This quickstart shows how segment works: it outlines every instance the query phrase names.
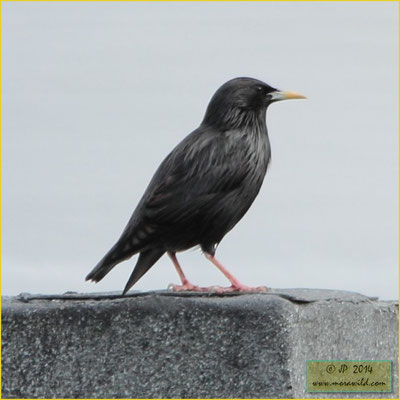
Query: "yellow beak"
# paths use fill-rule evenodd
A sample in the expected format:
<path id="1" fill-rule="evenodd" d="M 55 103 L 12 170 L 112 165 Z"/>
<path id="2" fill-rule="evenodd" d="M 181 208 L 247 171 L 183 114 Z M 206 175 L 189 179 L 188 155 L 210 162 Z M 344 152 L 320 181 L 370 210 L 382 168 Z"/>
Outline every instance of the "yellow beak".
<path id="1" fill-rule="evenodd" d="M 271 100 L 273 101 L 277 101 L 289 99 L 306 99 L 306 97 L 305 96 L 295 92 L 281 91 L 275 91 L 270 94 L 271 96 Z"/>

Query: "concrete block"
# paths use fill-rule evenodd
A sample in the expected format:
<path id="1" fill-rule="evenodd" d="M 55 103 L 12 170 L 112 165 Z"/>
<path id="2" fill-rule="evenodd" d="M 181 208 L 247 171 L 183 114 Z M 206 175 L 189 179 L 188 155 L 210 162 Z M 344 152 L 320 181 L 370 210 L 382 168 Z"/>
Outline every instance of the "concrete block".
<path id="1" fill-rule="evenodd" d="M 25 294 L 15 297 L 4 297 L 2 301 L 2 398 L 304 398 L 308 397 L 371 398 L 398 398 L 398 303 L 386 302 L 349 292 L 303 289 L 283 289 L 264 294 L 216 295 L 164 292 L 133 293 L 124 298 L 115 293 L 97 294 L 68 294 L 56 296 L 38 296 Z M 305 391 L 306 359 L 393 360 L 394 392 L 389 394 L 369 393 L 312 394 Z"/>

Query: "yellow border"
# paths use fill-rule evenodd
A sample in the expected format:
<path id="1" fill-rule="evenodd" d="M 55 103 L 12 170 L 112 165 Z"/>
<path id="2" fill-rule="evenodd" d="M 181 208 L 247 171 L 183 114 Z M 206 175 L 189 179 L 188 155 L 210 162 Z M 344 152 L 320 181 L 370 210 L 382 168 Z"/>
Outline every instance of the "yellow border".
<path id="1" fill-rule="evenodd" d="M 2 184 L 1 186 L 2 181 L 1 169 L 2 163 L 1 150 L 2 117 L 2 106 L 1 99 L 2 101 L 1 95 L 2 91 L 2 79 L 1 72 L 2 68 L 1 59 L 1 54 L 2 32 L 2 1 L 0 0 L 0 205 L 2 204 L 1 200 L 2 200 L 1 194 L 2 194 L 1 190 Z M 1 286 L 2 256 L 1 248 L 2 240 L 1 235 L 2 229 L 0 229 L 0 313 L 2 309 L 1 306 L 1 298 L 2 300 L 1 292 L 2 294 Z M 1 380 L 1 367 L 2 363 L 1 360 L 1 356 L 2 352 L 0 350 L 0 398 L 2 398 L 2 394 L 1 387 L 2 389 Z M 1 346 L 1 335 L 2 329 L 1 320 L 2 320 L 0 317 L 0 348 Z M 0 222 L 2 221 L 1 216 L 1 212 L 2 208 L 0 207 Z"/>
<path id="2" fill-rule="evenodd" d="M 377 2 L 391 2 L 400 3 L 400 0 L 144 0 L 148 2 L 332 2 Z M 143 0 L 0 0 L 0 173 L 1 171 L 1 124 L 2 118 L 1 107 L 1 59 L 1 41 L 2 35 L 1 31 L 2 25 L 2 8 L 1 6 L 3 2 L 142 2 Z M 1 242 L 1 229 L 0 232 L 0 296 L 1 294 Z M 400 176 L 399 174 L 398 184 L 399 186 L 398 199 L 400 199 Z M 1 351 L 0 353 L 0 386 L 1 388 Z M 1 175 L 0 177 L 0 206 L 1 202 Z M 400 155 L 400 139 L 399 141 L 398 155 Z M 400 233 L 400 211 L 399 213 L 399 235 Z M 234 400 L 253 400 L 251 399 L 231 399 Z M 399 22 L 400 20 L 400 5 L 398 9 L 399 15 Z M 399 298 L 400 296 L 400 277 L 399 279 Z M 159 400 L 157 399 L 140 399 L 143 400 Z M 348 399 L 343 399 L 335 398 L 335 400 L 346 400 Z M 1 320 L 0 318 L 0 335 L 1 333 Z M 0 222 L 1 220 L 1 206 L 0 208 Z M 1 295 L 0 297 L 0 311 L 1 309 Z M 62 400 L 75 400 L 73 399 L 59 399 Z M 223 400 L 221 399 L 207 399 L 210 400 Z M 398 76 L 400 81 L 400 68 Z M 399 116 L 400 114 L 400 102 L 399 103 Z M 81 399 L 84 400 L 94 400 L 96 399 Z M 198 399 L 186 399 L 189 400 L 200 400 Z M 400 258 L 400 247 L 399 249 L 399 260 Z M 400 319 L 399 321 L 399 332 L 400 330 Z M 399 94 L 400 92 L 400 82 L 399 84 Z M 2 398 L 0 389 L 0 399 Z M 400 101 L 400 96 L 398 94 L 398 98 Z M 0 337 L 0 346 L 1 344 L 1 335 Z M 399 351 L 400 349 L 400 340 L 399 342 Z M 279 399 L 282 400 L 290 400 L 288 399 Z M 102 400 L 98 398 L 95 400 Z M 179 400 L 177 399 L 170 399 L 173 400 Z M 276 400 L 274 399 L 267 399 L 270 400 Z M 400 33 L 398 37 L 400 38 Z M 26 399 L 30 400 L 34 399 Z"/>
<path id="3" fill-rule="evenodd" d="M 399 3 L 400 0 L 0 0 L 0 4 L 2 2 L 284 2 L 288 3 L 293 2 L 341 2 L 343 3 L 348 2 L 373 2 L 377 3 L 382 2 L 390 2 Z"/>

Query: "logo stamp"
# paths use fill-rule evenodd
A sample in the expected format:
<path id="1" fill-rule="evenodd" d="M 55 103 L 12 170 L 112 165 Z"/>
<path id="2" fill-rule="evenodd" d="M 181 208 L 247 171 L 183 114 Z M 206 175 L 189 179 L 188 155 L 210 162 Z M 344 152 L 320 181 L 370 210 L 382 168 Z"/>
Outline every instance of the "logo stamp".
<path id="1" fill-rule="evenodd" d="M 354 361 L 340 360 L 307 360 L 306 365 L 307 377 L 306 381 L 307 387 L 307 392 L 392 392 L 391 371 L 392 362 L 385 360 L 381 361 L 371 360 Z"/>

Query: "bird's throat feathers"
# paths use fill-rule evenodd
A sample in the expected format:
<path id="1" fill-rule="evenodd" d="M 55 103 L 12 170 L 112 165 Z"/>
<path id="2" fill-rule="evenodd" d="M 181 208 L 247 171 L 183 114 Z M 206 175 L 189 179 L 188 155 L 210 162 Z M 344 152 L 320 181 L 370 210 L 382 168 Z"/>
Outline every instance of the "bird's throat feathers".
<path id="1" fill-rule="evenodd" d="M 208 126 L 216 128 L 223 131 L 234 129 L 256 128 L 261 130 L 266 129 L 266 108 L 249 109 L 233 106 L 227 109 L 226 108 L 222 110 L 215 106 L 208 108 L 202 123 L 203 126 Z"/>

